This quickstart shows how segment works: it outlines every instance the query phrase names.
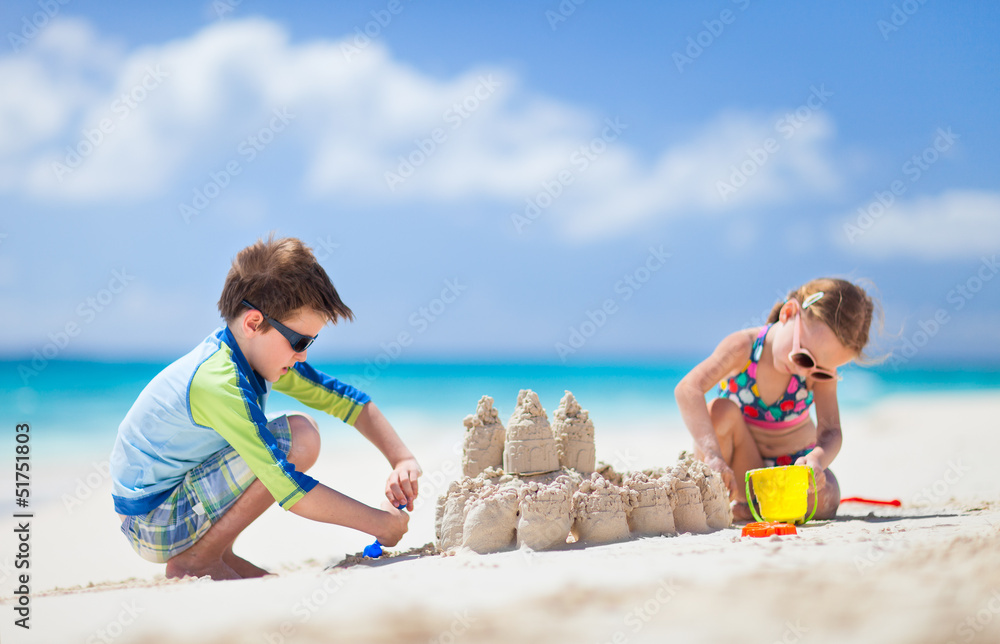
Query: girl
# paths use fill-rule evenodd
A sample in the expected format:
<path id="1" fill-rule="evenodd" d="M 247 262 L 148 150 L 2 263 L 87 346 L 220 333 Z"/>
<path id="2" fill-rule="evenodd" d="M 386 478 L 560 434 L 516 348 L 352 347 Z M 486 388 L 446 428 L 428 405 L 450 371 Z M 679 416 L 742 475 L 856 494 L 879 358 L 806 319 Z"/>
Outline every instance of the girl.
<path id="1" fill-rule="evenodd" d="M 674 393 L 683 419 L 694 439 L 695 456 L 720 473 L 729 488 L 736 520 L 751 520 L 750 510 L 741 492 L 746 472 L 752 469 L 794 464 L 811 466 L 815 472 L 818 491 L 817 519 L 834 517 L 841 495 L 837 479 L 828 468 L 840 449 L 842 440 L 837 399 L 837 368 L 864 356 L 874 309 L 872 299 L 859 287 L 842 279 L 821 278 L 812 281 L 791 292 L 771 310 L 766 327 L 740 330 L 723 339 L 711 356 L 693 369 L 678 384 Z M 718 397 L 706 404 L 705 393 L 718 384 Z M 809 407 L 816 405 L 816 423 L 810 418 Z"/>

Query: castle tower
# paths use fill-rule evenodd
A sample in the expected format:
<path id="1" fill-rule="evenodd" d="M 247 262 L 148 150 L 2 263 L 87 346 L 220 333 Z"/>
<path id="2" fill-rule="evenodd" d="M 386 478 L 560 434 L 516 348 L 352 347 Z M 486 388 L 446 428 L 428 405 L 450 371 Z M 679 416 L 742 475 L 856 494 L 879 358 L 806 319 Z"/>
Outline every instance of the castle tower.
<path id="1" fill-rule="evenodd" d="M 517 405 L 506 430 L 506 441 L 503 453 L 503 468 L 506 473 L 526 475 L 552 472 L 560 468 L 556 442 L 553 436 L 551 426 L 535 392 L 529 389 L 519 391 Z"/>
<path id="2" fill-rule="evenodd" d="M 595 471 L 596 461 L 596 454 L 593 423 L 587 411 L 582 409 L 571 392 L 566 391 L 554 416 L 552 428 L 556 440 L 560 466 L 577 470 L 586 475 Z"/>
<path id="3" fill-rule="evenodd" d="M 628 491 L 607 481 L 595 472 L 590 478 L 583 481 L 577 492 L 573 494 L 575 518 L 572 530 L 578 541 L 589 544 L 611 543 L 628 539 L 630 535 L 626 509 L 628 500 Z"/>
<path id="4" fill-rule="evenodd" d="M 463 422 L 466 428 L 463 449 L 462 466 L 463 476 L 474 477 L 489 467 L 501 468 L 503 461 L 505 430 L 493 405 L 494 399 L 489 396 L 483 396 L 478 403 L 475 414 L 467 416 Z"/>

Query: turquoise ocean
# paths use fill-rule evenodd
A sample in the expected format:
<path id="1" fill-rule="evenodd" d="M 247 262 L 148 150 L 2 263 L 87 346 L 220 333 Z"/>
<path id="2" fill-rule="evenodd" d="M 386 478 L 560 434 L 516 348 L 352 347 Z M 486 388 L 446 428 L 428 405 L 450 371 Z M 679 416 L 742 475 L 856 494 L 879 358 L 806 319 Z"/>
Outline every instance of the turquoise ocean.
<path id="1" fill-rule="evenodd" d="M 312 363 L 316 368 L 368 392 L 404 437 L 411 432 L 459 436 L 464 416 L 473 412 L 481 395 L 492 395 L 504 423 L 512 412 L 519 389 L 535 389 L 551 417 L 565 389 L 571 390 L 590 414 L 603 436 L 637 422 L 649 426 L 661 423 L 671 431 L 682 431 L 672 389 L 695 363 L 678 361 L 672 363 L 571 365 L 458 363 L 397 363 L 376 367 L 369 363 Z M 119 423 L 141 390 L 169 362 L 115 363 L 79 361 L 51 361 L 34 375 L 24 376 L 25 361 L 0 362 L 0 420 L 13 437 L 14 424 L 28 422 L 32 427 L 32 446 L 36 456 L 99 458 L 108 455 Z M 887 396 L 902 394 L 921 395 L 975 391 L 1000 393 L 1000 366 L 966 364 L 903 369 L 846 367 L 838 390 L 841 409 L 854 410 L 870 406 Z M 271 394 L 267 412 L 306 408 L 281 394 Z"/>

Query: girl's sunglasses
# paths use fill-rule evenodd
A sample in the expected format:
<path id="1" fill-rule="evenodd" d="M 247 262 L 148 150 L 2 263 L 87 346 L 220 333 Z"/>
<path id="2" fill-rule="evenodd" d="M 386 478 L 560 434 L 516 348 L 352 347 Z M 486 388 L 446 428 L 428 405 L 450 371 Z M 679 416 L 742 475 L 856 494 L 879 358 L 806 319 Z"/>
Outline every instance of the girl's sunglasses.
<path id="1" fill-rule="evenodd" d="M 801 322 L 801 316 L 797 313 L 795 317 L 795 325 L 793 333 L 793 339 L 792 350 L 789 354 L 789 360 L 798 366 L 805 369 L 811 370 L 811 376 L 818 380 L 842 380 L 842 377 L 834 372 L 816 366 L 816 361 L 808 350 L 800 346 Z"/>
<path id="2" fill-rule="evenodd" d="M 301 334 L 290 329 L 266 314 L 258 308 L 244 299 L 241 304 L 249 308 L 261 312 L 265 320 L 281 334 L 289 343 L 294 352 L 299 353 L 306 351 L 311 344 L 315 341 L 318 336 L 309 336 Z"/>

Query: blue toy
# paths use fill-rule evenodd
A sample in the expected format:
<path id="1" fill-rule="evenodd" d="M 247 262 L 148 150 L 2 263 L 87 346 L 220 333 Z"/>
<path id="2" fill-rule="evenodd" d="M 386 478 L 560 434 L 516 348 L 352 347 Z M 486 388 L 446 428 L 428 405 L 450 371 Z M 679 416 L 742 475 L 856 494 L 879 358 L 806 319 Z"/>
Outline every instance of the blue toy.
<path id="1" fill-rule="evenodd" d="M 378 540 L 376 539 L 374 543 L 364 548 L 363 552 L 363 556 L 373 558 L 379 558 L 383 553 L 382 546 Z M 397 506 L 397 509 L 403 510 L 406 506 L 404 505 Z"/>

